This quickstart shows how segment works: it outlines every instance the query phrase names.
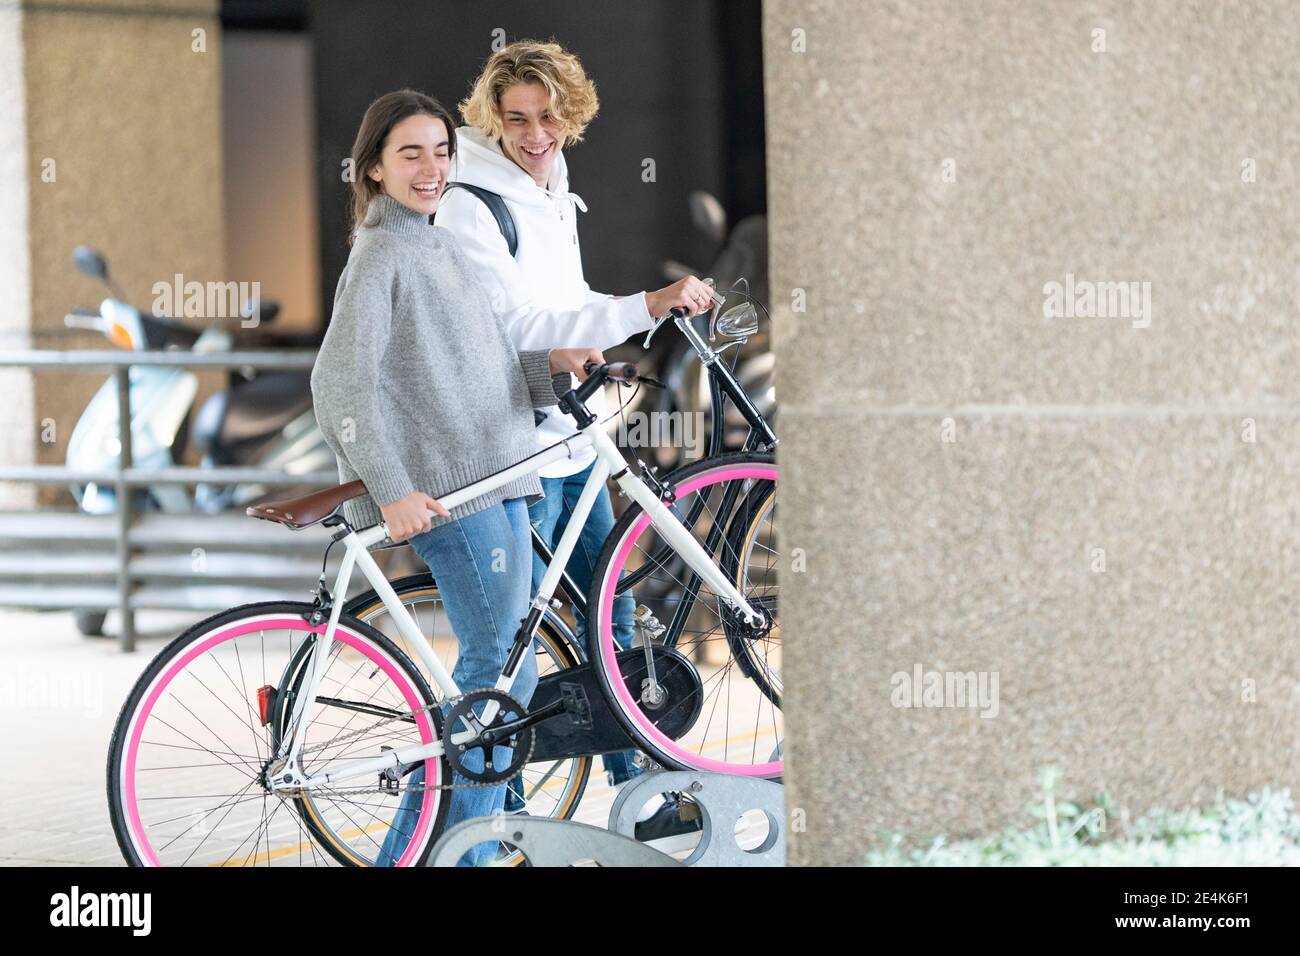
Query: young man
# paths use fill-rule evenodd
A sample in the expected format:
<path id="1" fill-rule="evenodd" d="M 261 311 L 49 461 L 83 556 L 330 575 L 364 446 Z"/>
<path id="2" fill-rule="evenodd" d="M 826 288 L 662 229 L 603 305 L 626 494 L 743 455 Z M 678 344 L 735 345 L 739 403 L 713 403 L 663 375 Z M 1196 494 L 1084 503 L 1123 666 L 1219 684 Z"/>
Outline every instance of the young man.
<path id="1" fill-rule="evenodd" d="M 584 279 L 577 233 L 577 209 L 587 210 L 581 198 L 570 192 L 563 150 L 580 138 L 599 107 L 595 88 L 576 57 L 556 44 L 523 39 L 495 52 L 488 60 L 459 110 L 467 124 L 457 131 L 458 148 L 450 179 L 483 189 L 502 197 L 518 239 L 514 255 L 493 210 L 469 189 L 450 189 L 440 206 L 436 222 L 456 234 L 517 349 L 558 348 L 577 344 L 606 350 L 651 327 L 656 318 L 679 306 L 694 314 L 711 307 L 710 289 L 693 275 L 660 290 L 617 297 L 592 291 Z M 597 456 L 590 450 L 539 470 L 546 498 L 530 507 L 530 522 L 552 548 L 559 540 Z M 589 588 L 595 562 L 614 521 L 607 487 L 601 490 L 567 569 L 579 588 Z M 657 809 L 648 806 L 637 836 L 648 840 L 699 827 L 697 821 L 682 822 L 678 803 L 670 799 Z M 574 423 L 553 406 L 535 430 L 539 448 L 551 445 L 574 433 Z M 634 600 L 627 594 L 616 601 L 613 613 L 615 638 L 622 647 L 632 646 Z M 628 751 L 603 757 L 612 786 L 639 774 Z M 587 405 L 603 420 L 611 411 L 599 393 Z M 512 792 L 505 809 L 522 810 L 522 804 Z M 545 568 L 534 558 L 534 588 Z M 584 638 L 586 622 L 577 614 L 578 639 Z"/>

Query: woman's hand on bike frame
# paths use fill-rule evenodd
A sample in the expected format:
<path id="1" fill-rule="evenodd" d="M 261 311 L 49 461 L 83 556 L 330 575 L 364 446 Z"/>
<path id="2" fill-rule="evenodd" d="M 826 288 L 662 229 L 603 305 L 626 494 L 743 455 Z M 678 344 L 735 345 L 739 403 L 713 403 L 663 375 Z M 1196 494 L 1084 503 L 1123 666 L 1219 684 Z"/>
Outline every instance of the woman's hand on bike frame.
<path id="1" fill-rule="evenodd" d="M 424 493 L 415 491 L 380 508 L 387 526 L 389 539 L 396 543 L 402 541 L 415 534 L 431 530 L 431 520 L 427 514 L 431 510 L 443 517 L 449 517 L 449 512 L 441 503 Z"/>
<path id="2" fill-rule="evenodd" d="M 587 375 L 586 366 L 604 364 L 605 360 L 601 351 L 593 348 L 560 348 L 550 350 L 550 369 L 553 374 L 567 372 L 575 374 L 580 381 L 585 381 Z"/>
<path id="3" fill-rule="evenodd" d="M 692 275 L 688 275 L 669 286 L 653 292 L 646 292 L 646 301 L 651 317 L 657 318 L 667 314 L 672 308 L 679 307 L 687 310 L 689 315 L 693 315 L 708 311 L 713 305 L 712 290 L 700 279 Z"/>

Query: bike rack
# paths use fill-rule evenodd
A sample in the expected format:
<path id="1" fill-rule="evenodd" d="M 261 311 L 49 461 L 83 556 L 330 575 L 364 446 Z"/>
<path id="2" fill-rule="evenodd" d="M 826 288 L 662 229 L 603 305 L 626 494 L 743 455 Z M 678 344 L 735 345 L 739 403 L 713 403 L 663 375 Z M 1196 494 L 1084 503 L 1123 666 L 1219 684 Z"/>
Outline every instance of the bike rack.
<path id="1" fill-rule="evenodd" d="M 439 839 L 427 863 L 431 867 L 453 867 L 466 851 L 483 841 L 504 841 L 519 849 L 531 865 L 539 867 L 563 867 L 588 859 L 600 866 L 633 867 L 677 867 L 683 864 L 645 844 L 600 828 L 569 820 L 498 815 L 467 820 L 454 826 Z"/>
<path id="2" fill-rule="evenodd" d="M 656 771 L 641 775 L 622 787 L 610 811 L 609 830 L 630 838 L 634 832 L 637 814 L 641 807 L 656 794 L 671 791 L 680 792 L 700 808 L 703 826 L 700 842 L 683 863 L 688 866 L 785 866 L 784 811 L 784 794 L 782 785 L 770 780 L 695 771 Z M 768 833 L 761 845 L 751 850 L 742 850 L 734 836 L 735 825 L 749 811 L 760 811 L 766 818 Z"/>
<path id="3" fill-rule="evenodd" d="M 692 771 L 654 771 L 643 774 L 623 786 L 611 809 L 608 830 L 573 821 L 500 814 L 463 821 L 446 832 L 435 845 L 426 865 L 434 867 L 453 867 L 468 849 L 484 841 L 502 841 L 517 847 L 534 867 L 568 866 L 589 860 L 600 866 L 785 866 L 784 798 L 782 785 L 768 780 Z M 703 824 L 698 845 L 683 862 L 633 838 L 638 810 L 654 795 L 668 791 L 678 791 L 699 807 Z M 735 824 L 748 812 L 757 810 L 765 816 L 769 832 L 761 845 L 751 850 L 742 850 L 734 837 Z"/>

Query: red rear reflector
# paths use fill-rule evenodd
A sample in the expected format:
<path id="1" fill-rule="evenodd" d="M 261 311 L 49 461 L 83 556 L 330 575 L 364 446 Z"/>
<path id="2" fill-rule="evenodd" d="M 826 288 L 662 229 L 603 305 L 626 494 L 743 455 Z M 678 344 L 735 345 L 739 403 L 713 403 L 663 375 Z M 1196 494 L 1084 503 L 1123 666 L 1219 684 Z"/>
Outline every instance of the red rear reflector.
<path id="1" fill-rule="evenodd" d="M 269 715 L 274 699 L 275 693 L 275 689 L 271 684 L 260 687 L 257 691 L 259 717 L 263 726 L 266 726 L 269 722 Z"/>

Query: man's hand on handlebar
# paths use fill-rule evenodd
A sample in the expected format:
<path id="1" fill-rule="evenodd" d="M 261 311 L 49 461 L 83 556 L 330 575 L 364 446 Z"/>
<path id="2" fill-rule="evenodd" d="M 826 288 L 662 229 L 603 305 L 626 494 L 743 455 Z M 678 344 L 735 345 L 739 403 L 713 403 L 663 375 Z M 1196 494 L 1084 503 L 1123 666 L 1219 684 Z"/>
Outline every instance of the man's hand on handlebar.
<path id="1" fill-rule="evenodd" d="M 441 503 L 426 494 L 416 491 L 381 507 L 381 511 L 388 530 L 388 536 L 395 544 L 413 535 L 431 530 L 431 520 L 428 513 L 431 510 L 441 516 L 449 518 L 449 512 Z"/>
<path id="2" fill-rule="evenodd" d="M 708 311 L 713 306 L 713 290 L 700 279 L 691 274 L 669 286 L 654 292 L 646 292 L 647 307 L 651 317 L 656 318 L 664 315 L 674 308 L 685 308 L 688 314 L 693 315 Z"/>
<path id="3" fill-rule="evenodd" d="M 585 381 L 587 375 L 586 366 L 604 364 L 605 360 L 601 351 L 593 348 L 561 348 L 550 350 L 550 370 L 552 374 L 568 372 L 576 375 L 580 381 Z"/>

